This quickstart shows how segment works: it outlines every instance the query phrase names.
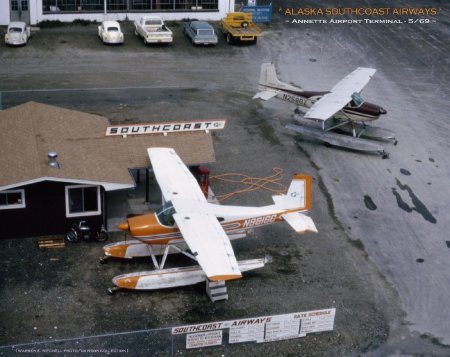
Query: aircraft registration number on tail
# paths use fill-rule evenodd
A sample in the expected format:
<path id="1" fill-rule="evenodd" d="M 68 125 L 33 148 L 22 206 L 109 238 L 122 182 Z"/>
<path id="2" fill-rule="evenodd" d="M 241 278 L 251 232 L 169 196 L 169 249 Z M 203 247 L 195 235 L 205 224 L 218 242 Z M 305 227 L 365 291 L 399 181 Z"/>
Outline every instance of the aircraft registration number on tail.
<path id="1" fill-rule="evenodd" d="M 275 214 L 271 215 L 264 216 L 258 217 L 257 217 L 245 220 L 243 226 L 243 228 L 259 226 L 260 225 L 269 224 L 275 222 L 277 215 Z"/>

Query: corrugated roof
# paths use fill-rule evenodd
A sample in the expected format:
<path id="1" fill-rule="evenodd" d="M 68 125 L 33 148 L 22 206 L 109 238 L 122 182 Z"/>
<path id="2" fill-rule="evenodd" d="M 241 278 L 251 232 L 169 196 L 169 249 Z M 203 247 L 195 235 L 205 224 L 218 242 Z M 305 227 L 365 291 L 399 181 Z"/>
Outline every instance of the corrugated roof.
<path id="1" fill-rule="evenodd" d="M 105 137 L 106 128 L 109 124 L 108 118 L 100 116 L 34 102 L 29 102 L 0 112 L 0 190 L 25 183 L 48 179 L 79 182 L 83 181 L 109 184 L 109 188 L 123 185 L 130 186 L 134 184 L 128 169 L 151 166 L 145 149 L 151 147 L 173 147 L 186 164 L 201 164 L 215 161 L 211 134 L 203 132 L 174 133 L 166 136 L 159 134 L 119 137 Z M 49 168 L 47 155 L 51 150 L 57 152 L 60 169 Z"/>

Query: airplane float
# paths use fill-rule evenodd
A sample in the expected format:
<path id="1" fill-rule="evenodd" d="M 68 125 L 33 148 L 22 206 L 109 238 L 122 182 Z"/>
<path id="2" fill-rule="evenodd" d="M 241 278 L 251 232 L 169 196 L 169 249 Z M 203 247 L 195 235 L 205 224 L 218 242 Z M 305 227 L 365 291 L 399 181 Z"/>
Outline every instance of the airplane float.
<path id="1" fill-rule="evenodd" d="M 149 148 L 148 153 L 155 176 L 163 195 L 163 205 L 157 212 L 131 217 L 117 227 L 128 233 L 135 239 L 109 244 L 103 247 L 105 256 L 118 258 L 151 257 L 155 270 L 121 275 L 113 278 L 114 288 L 109 289 L 110 294 L 119 289 L 151 290 L 195 284 L 203 281 L 212 282 L 219 282 L 241 278 L 242 272 L 263 267 L 268 258 L 237 261 L 229 239 L 243 238 L 249 230 L 280 221 L 286 221 L 297 233 L 318 232 L 313 221 L 306 213 L 311 209 L 312 193 L 312 178 L 307 175 L 294 175 L 287 194 L 273 196 L 274 204 L 262 207 L 226 206 L 208 202 L 197 181 L 175 151 L 170 148 Z M 198 262 L 199 266 L 163 269 L 170 249 L 183 254 Z M 163 255 L 160 262 L 156 259 L 156 255 Z"/>
<path id="2" fill-rule="evenodd" d="M 363 89 L 375 73 L 375 69 L 359 67 L 340 81 L 329 91 L 307 91 L 299 87 L 282 82 L 278 79 L 275 68 L 274 63 L 262 63 L 258 87 L 260 91 L 252 99 L 270 100 L 273 96 L 297 106 L 296 113 L 305 112 L 304 118 L 321 122 L 321 128 L 309 126 L 288 124 L 287 128 L 300 134 L 320 141 L 326 144 L 342 147 L 357 151 L 380 153 L 386 159 L 388 155 L 382 145 L 366 139 L 371 139 L 383 141 L 392 141 L 397 144 L 394 133 L 384 129 L 367 125 L 367 123 L 375 120 L 388 112 L 383 107 L 364 101 L 360 94 Z M 348 135 L 337 134 L 336 130 L 341 132 Z"/>

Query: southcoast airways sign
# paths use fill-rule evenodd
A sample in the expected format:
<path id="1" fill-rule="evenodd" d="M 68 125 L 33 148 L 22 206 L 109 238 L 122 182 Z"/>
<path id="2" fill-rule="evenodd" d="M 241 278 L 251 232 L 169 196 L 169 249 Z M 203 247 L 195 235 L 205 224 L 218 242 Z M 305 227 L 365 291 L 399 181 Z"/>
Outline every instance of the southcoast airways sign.
<path id="1" fill-rule="evenodd" d="M 207 132 L 211 130 L 220 130 L 224 129 L 226 123 L 226 119 L 216 119 L 212 120 L 187 121 L 179 122 L 168 122 L 154 123 L 108 126 L 106 130 L 105 136 L 121 136 L 151 134 L 161 134 L 167 135 L 168 133 L 172 133 L 196 131 L 203 131 Z"/>
<path id="2" fill-rule="evenodd" d="M 333 331 L 334 327 L 334 320 L 336 312 L 335 308 L 326 309 L 300 312 L 279 315 L 275 315 L 226 321 L 222 321 L 183 326 L 176 327 L 172 328 L 172 335 L 186 335 L 186 348 L 188 349 L 215 346 L 223 344 L 223 330 L 228 329 L 228 344 L 247 342 L 255 342 L 260 343 L 277 341 L 303 337 L 310 333 L 329 331 Z"/>

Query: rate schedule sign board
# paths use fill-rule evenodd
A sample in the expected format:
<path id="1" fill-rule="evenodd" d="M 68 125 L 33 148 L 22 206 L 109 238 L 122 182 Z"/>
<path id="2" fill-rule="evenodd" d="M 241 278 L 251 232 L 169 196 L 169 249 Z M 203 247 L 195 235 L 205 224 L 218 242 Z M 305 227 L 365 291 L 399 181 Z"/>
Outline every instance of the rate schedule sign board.
<path id="1" fill-rule="evenodd" d="M 285 314 L 243 319 L 208 323 L 176 327 L 172 328 L 172 335 L 177 335 L 186 334 L 186 348 L 189 349 L 218 345 L 222 344 L 223 329 L 229 329 L 229 343 L 254 342 L 258 343 L 276 341 L 303 337 L 310 333 L 326 331 L 332 331 L 334 328 L 335 308 Z"/>

